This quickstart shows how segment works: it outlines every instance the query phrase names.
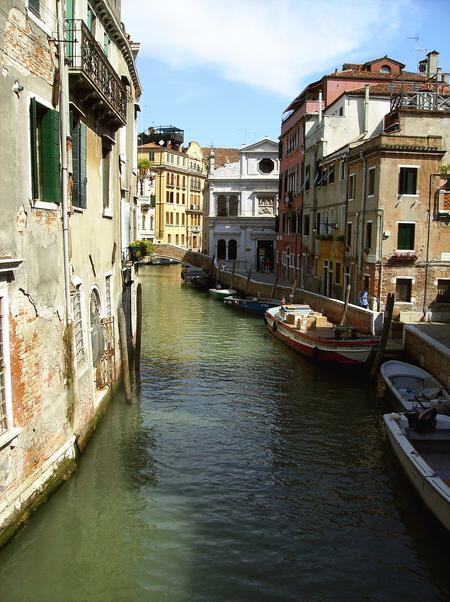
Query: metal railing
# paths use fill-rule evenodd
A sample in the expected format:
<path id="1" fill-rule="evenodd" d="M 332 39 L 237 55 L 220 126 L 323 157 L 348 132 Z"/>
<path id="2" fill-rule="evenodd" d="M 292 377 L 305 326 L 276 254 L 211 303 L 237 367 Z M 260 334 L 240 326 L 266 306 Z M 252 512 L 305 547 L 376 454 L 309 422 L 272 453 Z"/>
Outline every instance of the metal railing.
<path id="1" fill-rule="evenodd" d="M 100 46 L 88 28 L 81 19 L 75 20 L 66 20 L 66 56 L 69 66 L 69 71 L 81 71 L 102 98 L 106 101 L 122 122 L 126 122 L 127 97 L 125 87 Z"/>

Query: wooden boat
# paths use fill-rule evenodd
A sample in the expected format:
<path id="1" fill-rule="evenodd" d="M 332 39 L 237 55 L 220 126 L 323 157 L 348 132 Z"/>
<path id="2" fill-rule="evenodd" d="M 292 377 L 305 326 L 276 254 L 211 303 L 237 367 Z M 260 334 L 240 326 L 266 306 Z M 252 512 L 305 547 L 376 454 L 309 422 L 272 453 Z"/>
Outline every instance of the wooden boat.
<path id="1" fill-rule="evenodd" d="M 405 414 L 394 413 L 388 414 L 383 417 L 386 432 L 394 451 L 409 479 L 422 500 L 446 529 L 450 531 L 450 417 L 438 414 L 434 408 L 423 411 L 422 415 L 428 414 L 428 422 L 434 412 L 435 422 L 429 432 L 420 432 L 424 429 L 418 429 L 417 424 L 419 414 Z"/>
<path id="2" fill-rule="evenodd" d="M 433 376 L 423 369 L 407 363 L 395 360 L 391 360 L 382 364 L 380 372 L 388 388 L 400 404 L 403 410 L 408 411 L 417 411 L 431 407 L 435 407 L 439 413 L 450 414 L 450 396 L 448 392 Z"/>
<path id="3" fill-rule="evenodd" d="M 314 311 L 307 305 L 284 305 L 268 309 L 265 314 L 265 320 L 268 328 L 273 335 L 294 349 L 313 359 L 341 364 L 354 365 L 363 365 L 367 362 L 372 351 L 379 343 L 379 337 L 357 333 L 356 328 L 335 326 L 327 321 L 326 317 Z"/>
<path id="4" fill-rule="evenodd" d="M 223 300 L 225 298 L 229 296 L 237 295 L 237 291 L 233 289 L 211 288 L 209 290 L 210 295 L 217 299 Z"/>
<path id="5" fill-rule="evenodd" d="M 240 298 L 236 296 L 229 296 L 224 299 L 224 303 L 233 307 L 249 312 L 264 315 L 268 308 L 280 306 L 280 300 L 276 299 L 252 297 Z"/>
<path id="6" fill-rule="evenodd" d="M 205 289 L 210 286 L 210 278 L 208 274 L 202 269 L 194 266 L 187 266 L 182 269 L 181 276 L 183 282 L 186 286 L 190 286 L 194 288 L 200 288 Z"/>

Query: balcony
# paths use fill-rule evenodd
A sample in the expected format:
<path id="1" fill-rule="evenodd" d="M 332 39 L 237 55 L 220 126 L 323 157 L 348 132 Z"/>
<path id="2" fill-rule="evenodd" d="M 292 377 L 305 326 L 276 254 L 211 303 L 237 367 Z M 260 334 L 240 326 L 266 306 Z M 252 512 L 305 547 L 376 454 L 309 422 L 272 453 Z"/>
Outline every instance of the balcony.
<path id="1" fill-rule="evenodd" d="M 69 65 L 69 80 L 71 99 L 88 111 L 95 111 L 97 118 L 104 122 L 110 130 L 115 131 L 126 123 L 127 95 L 125 87 L 100 46 L 82 20 L 66 20 L 66 59 Z"/>
<path id="2" fill-rule="evenodd" d="M 186 207 L 186 212 L 200 212 L 202 211 L 199 205 L 193 204 L 191 204 Z"/>

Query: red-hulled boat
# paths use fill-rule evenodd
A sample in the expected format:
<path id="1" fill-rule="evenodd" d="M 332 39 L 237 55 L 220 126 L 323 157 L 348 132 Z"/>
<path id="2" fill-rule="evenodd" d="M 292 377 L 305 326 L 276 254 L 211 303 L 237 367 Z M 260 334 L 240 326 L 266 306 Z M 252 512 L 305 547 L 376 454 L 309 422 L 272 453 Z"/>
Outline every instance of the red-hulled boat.
<path id="1" fill-rule="evenodd" d="M 307 305 L 284 305 L 268 309 L 265 314 L 265 320 L 268 328 L 274 336 L 297 351 L 316 360 L 351 365 L 362 365 L 366 364 L 372 351 L 379 343 L 379 337 L 358 333 L 355 328 L 331 325 L 324 316 L 315 312 Z"/>

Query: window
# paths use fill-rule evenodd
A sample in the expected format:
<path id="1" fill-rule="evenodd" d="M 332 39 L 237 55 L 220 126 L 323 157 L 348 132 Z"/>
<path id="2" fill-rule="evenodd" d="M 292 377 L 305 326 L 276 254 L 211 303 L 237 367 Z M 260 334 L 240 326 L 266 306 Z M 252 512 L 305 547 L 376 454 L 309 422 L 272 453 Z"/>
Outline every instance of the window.
<path id="1" fill-rule="evenodd" d="M 388 65 L 385 64 L 380 67 L 380 73 L 386 74 L 390 74 L 391 72 L 391 67 Z"/>
<path id="2" fill-rule="evenodd" d="M 104 38 L 103 49 L 106 56 L 109 57 L 110 53 L 110 47 L 111 41 L 106 31 L 104 33 Z"/>
<path id="3" fill-rule="evenodd" d="M 412 278 L 396 278 L 396 302 L 411 302 Z"/>
<path id="4" fill-rule="evenodd" d="M 375 167 L 373 167 L 368 169 L 368 177 L 367 192 L 368 196 L 374 196 L 375 188 Z"/>
<path id="5" fill-rule="evenodd" d="M 355 174 L 350 174 L 348 180 L 348 199 L 352 201 L 355 197 L 355 189 L 356 181 Z"/>
<path id="6" fill-rule="evenodd" d="M 305 175 L 304 186 L 305 190 L 309 190 L 310 188 L 310 167 L 308 164 L 305 169 Z"/>
<path id="7" fill-rule="evenodd" d="M 264 158 L 259 162 L 258 166 L 260 171 L 267 174 L 272 172 L 273 171 L 275 166 L 273 160 L 269 158 Z"/>
<path id="8" fill-rule="evenodd" d="M 335 165 L 333 164 L 331 165 L 330 165 L 328 173 L 328 182 L 329 184 L 333 184 L 335 181 Z"/>
<path id="9" fill-rule="evenodd" d="M 175 244 L 178 245 L 179 245 L 179 234 L 176 234 L 175 237 Z"/>
<path id="10" fill-rule="evenodd" d="M 237 258 L 237 241 L 233 239 L 229 241 L 228 246 L 228 259 L 231 260 L 236 260 Z"/>
<path id="11" fill-rule="evenodd" d="M 311 217 L 309 213 L 305 213 L 303 217 L 303 232 L 304 236 L 309 236 L 310 226 L 311 221 Z"/>
<path id="12" fill-rule="evenodd" d="M 103 202 L 103 207 L 104 211 L 110 209 L 110 168 L 111 164 L 110 157 L 111 153 L 109 147 L 104 144 L 102 146 L 102 180 Z"/>
<path id="13" fill-rule="evenodd" d="M 168 234 L 168 244 L 171 244 L 171 234 Z"/>
<path id="14" fill-rule="evenodd" d="M 346 243 L 347 247 L 351 247 L 352 239 L 352 223 L 350 222 L 347 223 L 346 239 Z"/>
<path id="15" fill-rule="evenodd" d="M 372 248 L 372 222 L 367 222 L 366 225 L 366 233 L 365 246 L 368 251 Z"/>
<path id="16" fill-rule="evenodd" d="M 398 194 L 401 195 L 407 194 L 412 195 L 417 195 L 417 175 L 418 167 L 400 167 L 399 180 Z"/>
<path id="17" fill-rule="evenodd" d="M 178 227 L 179 223 L 179 215 L 180 214 L 176 213 L 175 218 L 176 218 L 176 222 L 175 222 Z"/>
<path id="18" fill-rule="evenodd" d="M 227 209 L 226 204 L 227 206 L 226 198 L 223 194 L 218 197 L 218 210 L 217 215 L 220 216 L 226 216 L 227 214 Z"/>
<path id="19" fill-rule="evenodd" d="M 182 220 L 182 224 L 184 227 L 185 223 L 185 214 L 183 214 L 185 213 L 181 214 Z"/>
<path id="20" fill-rule="evenodd" d="M 337 262 L 335 268 L 335 283 L 340 285 L 341 281 L 341 264 Z"/>
<path id="21" fill-rule="evenodd" d="M 339 166 L 339 177 L 340 181 L 343 181 L 345 178 L 345 165 L 344 161 L 340 161 Z"/>
<path id="22" fill-rule="evenodd" d="M 87 182 L 86 151 L 86 125 L 79 123 L 72 128 L 72 155 L 73 175 L 72 202 L 73 206 L 80 208 L 86 208 L 87 204 L 86 193 Z"/>
<path id="23" fill-rule="evenodd" d="M 59 138 L 59 113 L 38 103 L 34 97 L 30 102 L 30 130 L 32 185 L 32 193 L 33 199 L 38 199 L 42 201 L 59 203 L 61 199 L 60 143 Z"/>
<path id="24" fill-rule="evenodd" d="M 10 372 L 9 341 L 9 327 L 8 316 L 9 312 L 6 291 L 0 290 L 0 436 L 12 428 L 13 424 L 12 418 L 12 402 Z"/>
<path id="25" fill-rule="evenodd" d="M 220 260 L 225 260 L 226 258 L 226 242 L 224 239 L 220 239 L 217 243 L 217 259 Z"/>
<path id="26" fill-rule="evenodd" d="M 397 250 L 414 251 L 415 231 L 415 223 L 398 223 L 398 229 Z"/>
<path id="27" fill-rule="evenodd" d="M 40 0 L 28 0 L 28 7 L 30 11 L 38 17 L 40 17 Z"/>
<path id="28" fill-rule="evenodd" d="M 105 289 L 106 311 L 106 315 L 111 317 L 112 313 L 112 301 L 111 280 L 111 275 L 107 275 L 105 278 Z"/>
<path id="29" fill-rule="evenodd" d="M 81 364 L 85 358 L 85 349 L 83 331 L 83 326 L 81 304 L 81 285 L 78 285 L 72 295 L 72 308 L 74 324 L 75 350 L 75 356 L 77 365 Z"/>
<path id="30" fill-rule="evenodd" d="M 238 214 L 238 208 L 239 204 L 237 196 L 233 196 L 235 195 L 229 197 L 229 215 L 232 216 L 237 216 Z"/>
<path id="31" fill-rule="evenodd" d="M 340 107 L 339 108 L 339 116 L 344 116 L 344 107 L 342 106 Z"/>
<path id="32" fill-rule="evenodd" d="M 437 284 L 437 293 L 436 302 L 441 303 L 450 303 L 450 280 L 446 279 L 438 279 Z"/>
<path id="33" fill-rule="evenodd" d="M 94 12 L 91 6 L 88 3 L 87 10 L 87 26 L 90 32 L 94 35 L 95 35 L 95 31 L 96 17 Z"/>

